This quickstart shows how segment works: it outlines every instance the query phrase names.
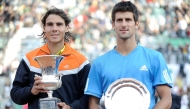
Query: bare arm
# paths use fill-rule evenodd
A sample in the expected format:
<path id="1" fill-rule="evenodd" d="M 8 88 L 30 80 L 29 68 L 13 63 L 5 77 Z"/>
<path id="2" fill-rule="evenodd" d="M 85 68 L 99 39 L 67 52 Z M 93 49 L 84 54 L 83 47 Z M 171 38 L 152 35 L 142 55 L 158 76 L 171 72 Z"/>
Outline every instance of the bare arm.
<path id="1" fill-rule="evenodd" d="M 100 99 L 96 97 L 92 96 L 90 96 L 89 99 L 89 109 L 102 109 L 100 105 L 99 106 Z"/>
<path id="2" fill-rule="evenodd" d="M 157 86 L 156 88 L 158 95 L 160 99 L 160 101 L 155 105 L 154 109 L 170 109 L 171 108 L 172 100 L 171 94 L 170 87 L 166 85 L 159 85 L 161 86 Z"/>

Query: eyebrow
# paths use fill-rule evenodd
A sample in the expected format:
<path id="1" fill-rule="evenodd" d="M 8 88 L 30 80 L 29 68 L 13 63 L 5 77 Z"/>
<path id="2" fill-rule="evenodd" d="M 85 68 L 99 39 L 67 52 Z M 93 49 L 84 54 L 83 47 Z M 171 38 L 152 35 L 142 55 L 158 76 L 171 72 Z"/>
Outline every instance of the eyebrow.
<path id="1" fill-rule="evenodd" d="M 53 22 L 48 22 L 45 24 L 53 24 Z M 64 24 L 61 22 L 56 22 L 56 24 Z"/>
<path id="2" fill-rule="evenodd" d="M 125 20 L 129 20 L 133 18 L 118 18 L 115 20 L 123 20 L 124 19 Z"/>

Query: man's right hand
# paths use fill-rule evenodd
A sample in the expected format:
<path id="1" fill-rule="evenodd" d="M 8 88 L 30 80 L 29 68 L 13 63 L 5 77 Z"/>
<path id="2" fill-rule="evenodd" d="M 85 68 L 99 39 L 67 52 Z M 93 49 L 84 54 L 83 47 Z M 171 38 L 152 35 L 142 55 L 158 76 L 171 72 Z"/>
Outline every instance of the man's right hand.
<path id="1" fill-rule="evenodd" d="M 35 95 L 36 95 L 40 92 L 43 92 L 44 93 L 48 91 L 43 89 L 44 86 L 39 85 L 43 83 L 42 82 L 41 79 L 42 81 L 42 77 L 37 75 L 35 75 L 34 79 L 35 81 L 33 86 L 31 90 L 31 93 Z"/>

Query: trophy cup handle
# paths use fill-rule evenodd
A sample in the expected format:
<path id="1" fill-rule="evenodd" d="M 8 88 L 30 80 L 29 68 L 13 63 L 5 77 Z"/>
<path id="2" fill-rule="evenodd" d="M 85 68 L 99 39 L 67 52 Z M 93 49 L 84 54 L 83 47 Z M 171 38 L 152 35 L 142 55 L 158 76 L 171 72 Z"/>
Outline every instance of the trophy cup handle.
<path id="1" fill-rule="evenodd" d="M 64 74 L 59 74 L 56 76 L 59 76 L 59 81 L 57 85 L 58 88 L 60 88 L 62 84 L 62 80 L 61 79 L 63 75 Z"/>

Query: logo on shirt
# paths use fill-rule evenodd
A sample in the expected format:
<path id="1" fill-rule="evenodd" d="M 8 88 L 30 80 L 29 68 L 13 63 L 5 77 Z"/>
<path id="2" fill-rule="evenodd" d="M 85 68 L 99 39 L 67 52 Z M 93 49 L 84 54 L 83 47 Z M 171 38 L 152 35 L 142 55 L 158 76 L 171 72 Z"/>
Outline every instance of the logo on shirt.
<path id="1" fill-rule="evenodd" d="M 70 65 L 65 65 L 64 68 L 68 68 L 69 66 Z"/>
<path id="2" fill-rule="evenodd" d="M 146 65 L 143 65 L 140 69 L 140 70 L 147 71 L 149 70 L 147 68 Z"/>

